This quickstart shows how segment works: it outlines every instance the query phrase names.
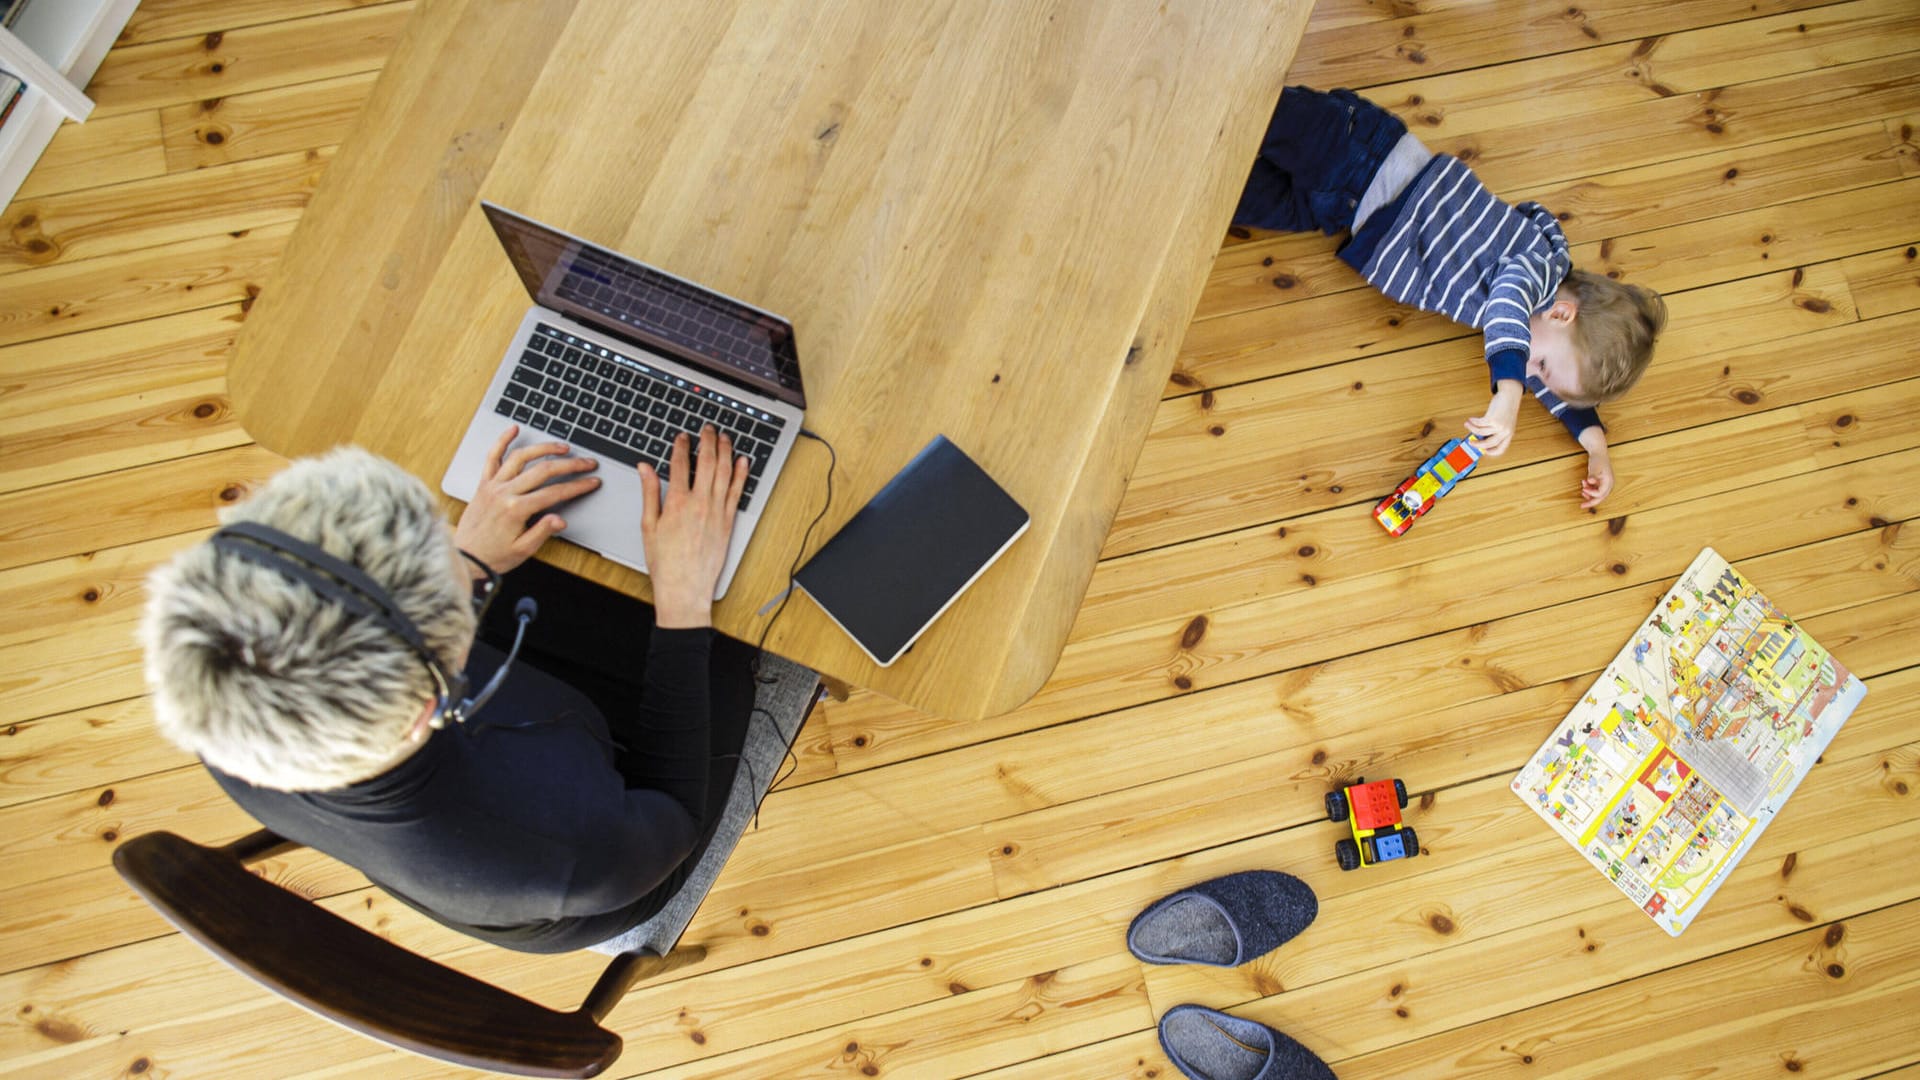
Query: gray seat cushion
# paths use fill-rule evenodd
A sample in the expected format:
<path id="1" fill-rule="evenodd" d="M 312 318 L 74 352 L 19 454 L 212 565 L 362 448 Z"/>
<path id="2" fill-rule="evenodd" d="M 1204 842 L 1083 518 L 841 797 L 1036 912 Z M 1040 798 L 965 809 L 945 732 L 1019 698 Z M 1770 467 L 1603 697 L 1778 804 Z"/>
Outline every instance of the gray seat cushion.
<path id="1" fill-rule="evenodd" d="M 765 652 L 760 667 L 763 681 L 756 691 L 755 714 L 749 724 L 742 752 L 742 759 L 725 812 L 702 857 L 680 891 L 654 916 L 624 933 L 592 947 L 593 951 L 608 954 L 644 951 L 664 956 L 676 945 L 743 834 L 779 770 L 794 739 L 818 695 L 819 679 L 814 670 Z"/>

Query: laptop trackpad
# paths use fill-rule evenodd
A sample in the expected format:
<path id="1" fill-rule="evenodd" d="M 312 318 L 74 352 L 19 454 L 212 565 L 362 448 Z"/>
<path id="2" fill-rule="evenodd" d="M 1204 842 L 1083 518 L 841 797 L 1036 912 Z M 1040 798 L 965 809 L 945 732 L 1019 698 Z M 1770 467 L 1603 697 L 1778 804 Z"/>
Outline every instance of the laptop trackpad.
<path id="1" fill-rule="evenodd" d="M 645 563 L 640 524 L 643 493 L 639 476 L 633 467 L 575 449 L 573 456 L 595 457 L 601 464 L 588 474 L 600 478 L 601 484 L 595 491 L 558 505 L 551 511 L 560 515 L 567 524 L 559 537 L 600 552 L 615 560 L 643 570 Z M 574 479 L 572 473 L 561 479 Z"/>

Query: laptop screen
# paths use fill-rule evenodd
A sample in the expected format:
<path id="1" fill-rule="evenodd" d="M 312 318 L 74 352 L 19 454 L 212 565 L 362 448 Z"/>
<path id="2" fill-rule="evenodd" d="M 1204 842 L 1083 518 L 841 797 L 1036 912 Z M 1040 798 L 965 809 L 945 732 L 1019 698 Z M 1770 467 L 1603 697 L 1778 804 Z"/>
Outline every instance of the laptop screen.
<path id="1" fill-rule="evenodd" d="M 784 319 L 485 202 L 481 203 L 510 260 L 536 302 L 688 364 L 753 387 L 799 408 L 805 405 L 792 328 Z"/>

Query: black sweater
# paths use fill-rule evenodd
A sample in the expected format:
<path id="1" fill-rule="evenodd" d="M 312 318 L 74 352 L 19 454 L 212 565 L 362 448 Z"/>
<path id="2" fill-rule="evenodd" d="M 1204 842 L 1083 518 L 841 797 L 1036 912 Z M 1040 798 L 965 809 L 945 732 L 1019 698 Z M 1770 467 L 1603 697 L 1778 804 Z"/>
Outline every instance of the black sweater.
<path id="1" fill-rule="evenodd" d="M 653 629 L 639 702 L 622 724 L 628 747 L 617 747 L 601 709 L 582 692 L 520 660 L 495 696 L 468 724 L 434 732 L 419 751 L 381 775 L 339 790 L 293 793 L 263 789 L 210 769 L 233 799 L 271 830 L 358 868 L 384 889 L 437 920 L 482 938 L 533 951 L 558 951 L 592 944 L 636 924 L 665 900 L 656 894 L 704 840 L 712 824 L 709 671 L 712 631 Z M 481 686 L 502 658 L 499 650 L 477 641 L 467 669 L 473 686 Z"/>

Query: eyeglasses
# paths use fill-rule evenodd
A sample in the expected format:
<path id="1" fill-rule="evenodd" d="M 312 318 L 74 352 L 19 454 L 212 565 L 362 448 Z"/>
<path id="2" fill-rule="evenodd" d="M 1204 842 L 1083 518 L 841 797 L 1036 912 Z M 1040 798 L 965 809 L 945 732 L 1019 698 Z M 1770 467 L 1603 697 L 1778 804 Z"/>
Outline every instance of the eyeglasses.
<path id="1" fill-rule="evenodd" d="M 484 620 L 485 615 L 501 585 L 501 576 L 485 562 L 462 549 L 458 552 L 470 563 L 481 571 L 484 577 L 475 582 L 473 588 L 472 602 L 477 621 Z"/>

